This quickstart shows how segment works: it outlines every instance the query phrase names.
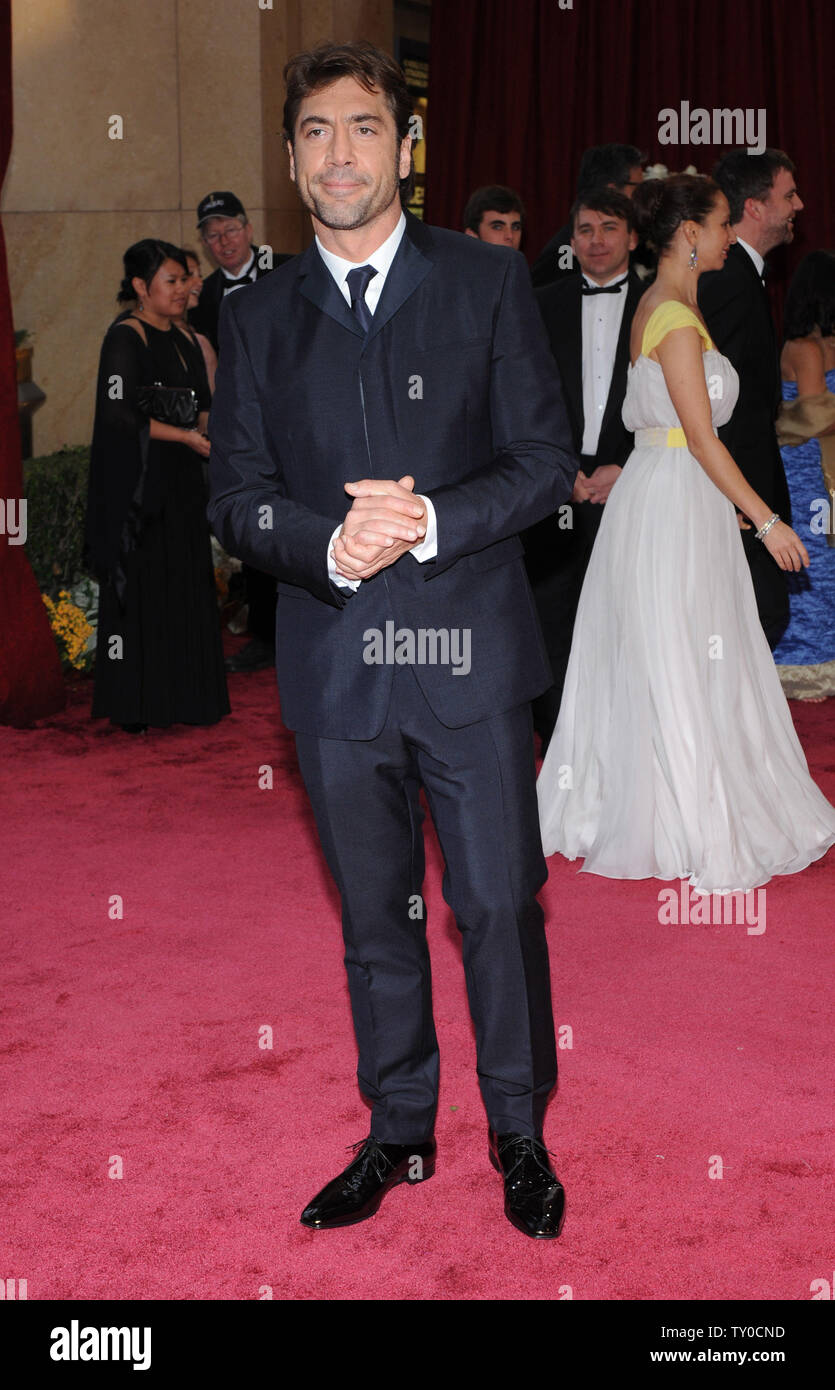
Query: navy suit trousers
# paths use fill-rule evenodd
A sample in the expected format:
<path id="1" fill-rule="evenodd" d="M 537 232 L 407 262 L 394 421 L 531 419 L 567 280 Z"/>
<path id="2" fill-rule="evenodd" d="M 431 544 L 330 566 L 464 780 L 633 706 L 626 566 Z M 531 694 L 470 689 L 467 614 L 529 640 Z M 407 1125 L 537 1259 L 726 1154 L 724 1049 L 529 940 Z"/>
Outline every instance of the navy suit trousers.
<path id="1" fill-rule="evenodd" d="M 396 666 L 388 718 L 380 735 L 367 741 L 346 741 L 296 734 L 299 764 L 313 806 L 323 850 L 341 896 L 345 959 L 358 1052 L 358 1084 L 372 1105 L 371 1133 L 382 1143 L 419 1143 L 432 1134 L 437 1106 L 439 1057 L 432 1010 L 430 966 L 423 901 L 424 853 L 419 789 L 423 786 L 445 859 L 443 891 L 460 931 L 467 992 L 475 1032 L 479 1087 L 493 1129 L 541 1137 L 546 1101 L 556 1081 L 556 1056 L 544 914 L 535 897 L 547 877 L 539 833 L 531 713 L 526 704 L 462 728 L 449 729 L 434 716 L 409 665 Z"/>

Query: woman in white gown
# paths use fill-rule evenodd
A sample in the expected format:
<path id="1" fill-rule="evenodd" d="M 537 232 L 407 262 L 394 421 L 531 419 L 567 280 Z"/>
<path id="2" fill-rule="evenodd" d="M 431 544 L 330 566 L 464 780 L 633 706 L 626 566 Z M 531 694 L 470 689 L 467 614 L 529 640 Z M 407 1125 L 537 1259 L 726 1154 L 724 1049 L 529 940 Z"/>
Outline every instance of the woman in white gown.
<path id="1" fill-rule="evenodd" d="M 607 502 L 581 594 L 560 714 L 537 785 L 544 853 L 584 859 L 584 871 L 615 878 L 684 878 L 701 893 L 748 891 L 775 875 L 800 871 L 835 843 L 835 810 L 812 781 L 760 622 L 735 511 L 743 512 L 781 568 L 798 570 L 810 561 L 800 538 L 753 492 L 715 432 L 732 416 L 739 380 L 732 364 L 715 349 L 698 311 L 696 291 L 700 272 L 721 269 L 732 239 L 727 199 L 710 179 L 679 175 L 639 186 L 633 202 L 659 257 L 658 276 L 636 309 L 623 417 L 636 445 Z"/>

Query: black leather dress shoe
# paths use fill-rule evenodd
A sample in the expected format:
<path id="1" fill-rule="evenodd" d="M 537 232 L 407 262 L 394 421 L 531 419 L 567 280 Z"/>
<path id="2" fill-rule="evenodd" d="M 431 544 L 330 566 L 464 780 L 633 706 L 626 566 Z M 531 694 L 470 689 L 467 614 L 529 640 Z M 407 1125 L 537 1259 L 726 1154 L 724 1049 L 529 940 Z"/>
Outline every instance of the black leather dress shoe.
<path id="1" fill-rule="evenodd" d="M 225 659 L 224 664 L 226 671 L 244 673 L 269 668 L 275 665 L 276 655 L 274 646 L 258 638 L 252 638 L 246 645 L 233 655 Z"/>
<path id="2" fill-rule="evenodd" d="M 314 1229 L 326 1229 L 358 1223 L 374 1215 L 389 1189 L 403 1182 L 414 1184 L 430 1178 L 435 1172 L 436 1146 L 434 1139 L 411 1145 L 384 1144 L 370 1136 L 350 1147 L 358 1152 L 348 1167 L 317 1194 L 301 1215 L 301 1224 Z"/>
<path id="3" fill-rule="evenodd" d="M 530 1237 L 542 1239 L 559 1237 L 566 1209 L 564 1189 L 551 1168 L 547 1149 L 540 1140 L 514 1133 L 497 1134 L 489 1129 L 489 1157 L 494 1167 L 503 1175 L 505 1188 L 505 1215 L 515 1227 Z"/>

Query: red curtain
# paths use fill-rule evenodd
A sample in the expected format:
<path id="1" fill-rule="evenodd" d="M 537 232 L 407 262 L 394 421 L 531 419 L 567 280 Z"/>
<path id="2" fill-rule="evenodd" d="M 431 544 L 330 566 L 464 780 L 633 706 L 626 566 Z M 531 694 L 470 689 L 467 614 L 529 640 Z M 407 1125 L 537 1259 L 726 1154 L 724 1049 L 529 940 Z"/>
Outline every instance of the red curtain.
<path id="1" fill-rule="evenodd" d="M 479 184 L 506 183 L 520 192 L 529 214 L 524 250 L 532 261 L 565 220 L 574 195 L 580 157 L 585 147 L 611 141 L 633 143 L 673 171 L 692 163 L 701 172 L 710 172 L 722 146 L 658 144 L 660 110 L 689 102 L 690 108 L 766 108 L 766 144 L 786 149 L 798 166 L 797 184 L 807 209 L 797 219 L 794 245 L 770 259 L 773 280 L 780 282 L 808 250 L 835 244 L 835 185 L 828 175 L 832 123 L 832 69 L 835 62 L 835 5 L 829 0 L 575 0 L 572 8 L 561 8 L 560 0 L 438 0 L 433 4 L 427 137 L 427 221 L 459 229 L 465 198 Z"/>
<path id="2" fill-rule="evenodd" d="M 21 726 L 64 708 L 65 694 L 59 658 L 43 602 L 23 545 L 10 544 L 5 525 L 0 530 L 0 723 Z M 4 511 L 10 499 L 17 507 L 23 492 L 12 313 L 3 230 L 0 223 L 0 497 Z M 0 189 L 8 166 L 12 135 L 11 48 L 11 14 L 9 0 L 0 0 Z"/>

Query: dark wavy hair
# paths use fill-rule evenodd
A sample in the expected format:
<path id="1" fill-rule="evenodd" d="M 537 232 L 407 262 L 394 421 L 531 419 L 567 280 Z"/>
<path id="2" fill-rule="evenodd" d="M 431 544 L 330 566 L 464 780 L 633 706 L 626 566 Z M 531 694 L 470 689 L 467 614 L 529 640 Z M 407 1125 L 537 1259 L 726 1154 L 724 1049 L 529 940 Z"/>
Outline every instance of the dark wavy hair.
<path id="1" fill-rule="evenodd" d="M 526 217 L 525 209 L 520 196 L 507 186 L 493 185 L 479 188 L 472 193 L 463 212 L 463 226 L 477 233 L 483 216 L 488 211 L 495 211 L 503 214 L 518 211 L 524 228 Z"/>
<path id="2" fill-rule="evenodd" d="M 401 67 L 390 56 L 367 41 L 361 40 L 342 44 L 325 42 L 311 50 L 297 54 L 289 60 L 284 69 L 286 92 L 283 115 L 283 137 L 288 146 L 293 147 L 296 123 L 301 102 L 309 95 L 330 85 L 343 77 L 351 77 L 369 93 L 380 91 L 385 96 L 396 128 L 398 143 L 407 136 L 415 104 Z M 412 166 L 408 175 L 399 180 L 401 203 L 408 203 L 414 186 L 414 171 Z"/>
<path id="3" fill-rule="evenodd" d="M 145 238 L 129 247 L 124 254 L 123 259 L 125 272 L 116 298 L 119 303 L 127 303 L 135 301 L 137 297 L 131 282 L 133 278 L 139 278 L 148 286 L 164 262 L 169 259 L 176 261 L 188 274 L 188 266 L 185 254 L 182 249 L 162 240 L 150 238 Z"/>
<path id="4" fill-rule="evenodd" d="M 638 232 L 642 239 L 660 257 L 670 246 L 677 230 L 683 221 L 691 220 L 703 225 L 712 210 L 721 191 L 718 185 L 710 178 L 698 175 L 676 174 L 664 179 L 646 179 L 634 192 L 632 202 Z"/>
<path id="5" fill-rule="evenodd" d="M 739 223 L 743 217 L 745 200 L 750 197 L 762 201 L 766 199 L 779 169 L 785 169 L 794 176 L 797 167 L 785 152 L 776 148 L 767 148 L 759 154 L 749 155 L 745 149 L 731 150 L 724 154 L 714 167 L 713 177 L 728 199 L 731 224 Z"/>
<path id="6" fill-rule="evenodd" d="M 569 214 L 569 223 L 573 234 L 578 215 L 583 208 L 621 219 L 625 221 L 630 232 L 635 230 L 636 220 L 633 200 L 612 188 L 604 187 L 596 189 L 588 189 L 576 198 Z"/>
<path id="7" fill-rule="evenodd" d="M 835 252 L 821 249 L 811 252 L 800 262 L 791 280 L 784 307 L 784 336 L 786 340 L 810 336 L 817 326 L 823 336 L 828 336 L 835 332 Z"/>
<path id="8" fill-rule="evenodd" d="M 577 194 L 602 187 L 609 186 L 620 189 L 628 185 L 631 168 L 643 164 L 647 157 L 635 145 L 611 143 L 587 148 L 582 157 L 577 180 Z"/>

